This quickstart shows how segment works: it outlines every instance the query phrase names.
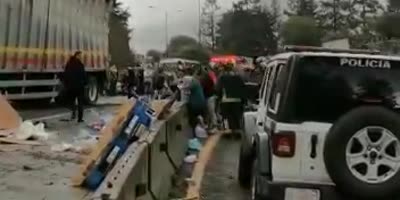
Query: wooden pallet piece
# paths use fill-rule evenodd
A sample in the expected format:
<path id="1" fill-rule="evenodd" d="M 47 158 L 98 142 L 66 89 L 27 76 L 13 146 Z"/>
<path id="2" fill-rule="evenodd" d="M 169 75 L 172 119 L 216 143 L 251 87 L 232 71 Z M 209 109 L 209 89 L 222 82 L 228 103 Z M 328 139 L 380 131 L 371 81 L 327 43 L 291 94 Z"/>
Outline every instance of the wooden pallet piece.
<path id="1" fill-rule="evenodd" d="M 96 146 L 94 147 L 92 153 L 87 156 L 83 162 L 77 175 L 72 178 L 72 186 L 81 186 L 85 180 L 87 176 L 90 171 L 94 166 L 97 161 L 106 151 L 109 144 L 119 132 L 118 131 L 120 127 L 123 123 L 127 117 L 129 113 L 134 106 L 137 100 L 132 100 L 123 104 L 118 110 L 117 114 L 110 123 L 106 125 L 106 127 L 102 130 L 100 134 L 100 138 Z"/>
<path id="2" fill-rule="evenodd" d="M 25 145 L 36 146 L 44 145 L 44 144 L 38 141 L 22 140 L 20 140 L 12 138 L 0 138 L 0 143 L 9 144 Z"/>
<path id="3" fill-rule="evenodd" d="M 177 98 L 177 93 L 175 93 L 171 99 L 167 100 L 160 100 L 152 101 L 151 104 L 151 108 L 155 111 L 155 115 L 156 119 L 160 120 L 164 118 L 169 113 L 170 109 L 175 102 Z"/>
<path id="4" fill-rule="evenodd" d="M 151 107 L 155 112 L 154 114 L 157 119 L 158 119 L 158 118 L 163 110 L 164 110 L 165 105 L 166 107 L 167 101 L 165 100 L 156 100 L 151 102 Z"/>
<path id="5" fill-rule="evenodd" d="M 16 110 L 14 109 L 3 95 L 0 95 L 0 111 L 1 109 L 0 116 L 0 129 L 3 130 L 14 130 L 18 128 L 21 124 L 21 118 Z"/>

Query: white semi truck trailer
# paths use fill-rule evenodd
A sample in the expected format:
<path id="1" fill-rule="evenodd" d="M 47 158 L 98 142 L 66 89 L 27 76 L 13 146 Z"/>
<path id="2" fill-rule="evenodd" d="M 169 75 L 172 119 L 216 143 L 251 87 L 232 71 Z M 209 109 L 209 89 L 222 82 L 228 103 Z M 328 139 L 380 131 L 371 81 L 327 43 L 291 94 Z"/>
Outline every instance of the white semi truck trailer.
<path id="1" fill-rule="evenodd" d="M 105 77 L 105 70 L 108 66 L 109 55 L 108 50 L 108 23 L 112 0 L 0 0 L 0 92 L 10 100 L 26 100 L 37 99 L 50 100 L 58 95 L 60 86 L 58 77 L 63 70 L 66 62 L 73 53 L 78 50 L 83 51 L 83 60 L 90 78 L 85 97 L 90 104 L 96 102 Z"/>

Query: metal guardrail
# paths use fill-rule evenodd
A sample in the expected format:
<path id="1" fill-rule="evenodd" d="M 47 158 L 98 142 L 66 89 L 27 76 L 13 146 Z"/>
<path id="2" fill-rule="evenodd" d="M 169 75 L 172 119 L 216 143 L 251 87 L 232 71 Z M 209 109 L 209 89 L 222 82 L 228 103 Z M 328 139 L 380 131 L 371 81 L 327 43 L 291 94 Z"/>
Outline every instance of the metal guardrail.
<path id="1" fill-rule="evenodd" d="M 143 134 L 139 141 L 131 145 L 125 154 L 119 160 L 112 170 L 107 176 L 95 193 L 85 199 L 92 200 L 168 200 L 168 195 L 171 188 L 171 179 L 178 167 L 182 164 L 187 148 L 189 125 L 187 121 L 187 112 L 184 105 L 180 104 L 172 108 L 170 114 L 166 120 L 157 121 L 153 124 L 152 129 L 148 134 Z"/>

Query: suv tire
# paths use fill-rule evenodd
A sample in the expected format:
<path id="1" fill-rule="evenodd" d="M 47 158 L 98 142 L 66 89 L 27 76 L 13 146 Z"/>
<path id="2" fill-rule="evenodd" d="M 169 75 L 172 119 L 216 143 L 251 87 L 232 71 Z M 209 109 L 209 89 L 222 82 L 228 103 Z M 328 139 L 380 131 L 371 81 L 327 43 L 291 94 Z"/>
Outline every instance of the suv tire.
<path id="1" fill-rule="evenodd" d="M 254 200 L 270 200 L 271 198 L 270 194 L 269 183 L 268 183 L 271 179 L 265 176 L 261 175 L 260 171 L 258 167 L 258 163 L 257 160 L 254 164 L 252 177 L 251 184 L 251 199 Z"/>
<path id="2" fill-rule="evenodd" d="M 397 114 L 383 107 L 375 106 L 363 106 L 355 109 L 349 112 L 342 117 L 335 123 L 326 137 L 324 149 L 324 157 L 325 165 L 330 176 L 340 191 L 348 194 L 356 198 L 377 200 L 380 199 L 391 199 L 399 194 L 400 172 L 398 163 L 390 178 L 384 178 L 380 181 L 376 181 L 381 177 L 379 174 L 383 162 L 379 159 L 385 158 L 387 149 L 381 149 L 388 147 L 391 143 L 388 145 L 381 145 L 385 139 L 383 135 L 387 133 L 391 133 L 391 137 L 395 142 L 395 146 L 400 139 L 400 116 Z M 353 171 L 358 169 L 355 168 L 364 164 L 367 169 L 371 169 L 371 172 L 376 171 L 376 178 L 367 178 L 371 175 L 365 173 L 366 180 L 361 179 L 363 173 L 358 174 Z M 353 149 L 348 146 L 358 142 L 362 145 L 367 144 L 368 148 L 362 147 L 359 153 L 352 154 Z M 349 155 L 357 155 L 363 161 L 353 162 Z M 372 135 L 379 135 L 378 126 L 387 131 L 382 131 L 382 138 Z M 373 150 L 377 152 L 378 157 L 372 154 Z M 389 172 L 384 173 L 383 177 L 387 177 Z M 363 143 L 358 138 L 365 139 Z M 394 158 L 399 158 L 397 154 L 396 152 Z M 367 182 L 377 180 L 373 183 Z M 361 137 L 362 134 L 368 137 Z M 350 163 L 359 163 L 351 165 Z M 373 171 L 372 166 L 376 168 Z"/>
<path id="3" fill-rule="evenodd" d="M 251 151 L 248 150 L 246 151 L 242 144 L 240 151 L 239 163 L 238 172 L 238 179 L 241 187 L 248 189 L 251 187 L 252 176 L 252 172 L 254 159 L 252 154 Z"/>

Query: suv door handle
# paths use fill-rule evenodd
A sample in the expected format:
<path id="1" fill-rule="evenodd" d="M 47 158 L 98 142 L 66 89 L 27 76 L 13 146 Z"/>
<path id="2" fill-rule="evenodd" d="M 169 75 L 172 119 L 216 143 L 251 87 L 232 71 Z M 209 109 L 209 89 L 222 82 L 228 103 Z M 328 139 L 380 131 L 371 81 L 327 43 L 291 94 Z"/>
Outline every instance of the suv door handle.
<path id="1" fill-rule="evenodd" d="M 317 149 L 318 140 L 318 136 L 316 135 L 312 135 L 311 138 L 311 150 L 310 157 L 313 159 L 315 159 L 317 155 L 317 151 L 316 147 Z"/>

